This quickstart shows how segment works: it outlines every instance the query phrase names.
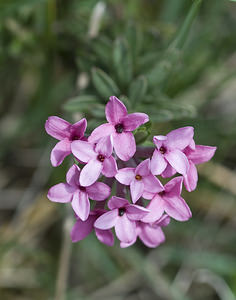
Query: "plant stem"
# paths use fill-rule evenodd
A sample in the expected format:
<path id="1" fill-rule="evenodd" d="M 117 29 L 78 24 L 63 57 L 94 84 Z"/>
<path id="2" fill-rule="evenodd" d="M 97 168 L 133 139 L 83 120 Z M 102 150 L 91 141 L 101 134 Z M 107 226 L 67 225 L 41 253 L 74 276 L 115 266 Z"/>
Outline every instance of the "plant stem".
<path id="1" fill-rule="evenodd" d="M 169 49 L 173 49 L 173 48 L 181 50 L 180 49 L 183 47 L 188 35 L 189 31 L 196 16 L 200 8 L 202 1 L 203 0 L 195 0 L 192 5 L 190 10 L 188 13 L 186 18 L 177 35 L 170 45 L 169 48 Z"/>

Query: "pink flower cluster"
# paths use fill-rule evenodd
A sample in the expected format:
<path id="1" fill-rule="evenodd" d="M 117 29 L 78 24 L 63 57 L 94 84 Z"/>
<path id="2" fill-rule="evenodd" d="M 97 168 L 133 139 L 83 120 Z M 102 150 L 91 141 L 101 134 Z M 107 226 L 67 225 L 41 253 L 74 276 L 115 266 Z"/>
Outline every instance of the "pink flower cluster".
<path id="1" fill-rule="evenodd" d="M 159 135 L 153 137 L 154 147 L 137 146 L 132 131 L 149 121 L 149 117 L 143 113 L 134 113 L 128 114 L 126 107 L 118 98 L 112 95 L 106 106 L 106 116 L 107 122 L 98 127 L 86 138 L 85 133 L 87 122 L 85 118 L 76 123 L 72 124 L 56 116 L 49 117 L 45 125 L 46 133 L 59 140 L 51 153 L 51 162 L 54 167 L 61 164 L 66 156 L 72 153 L 77 162 L 68 170 L 65 183 L 60 183 L 50 188 L 48 198 L 54 202 L 66 203 L 70 202 L 76 216 L 76 222 L 71 233 L 72 242 L 76 242 L 83 239 L 94 230 L 97 237 L 101 242 L 111 246 L 114 242 L 113 227 L 121 247 L 127 247 L 135 243 L 138 237 L 147 247 L 156 247 L 166 239 L 161 227 L 167 226 L 172 218 L 178 221 L 187 221 L 191 216 L 190 208 L 181 196 L 182 184 L 190 192 L 196 188 L 198 179 L 196 165 L 210 160 L 215 153 L 216 147 L 196 145 L 193 139 L 194 133 L 193 127 L 184 127 L 172 131 L 165 136 Z M 176 174 L 180 174 L 169 181 L 164 186 L 156 176 L 159 175 L 164 178 L 170 178 Z"/>

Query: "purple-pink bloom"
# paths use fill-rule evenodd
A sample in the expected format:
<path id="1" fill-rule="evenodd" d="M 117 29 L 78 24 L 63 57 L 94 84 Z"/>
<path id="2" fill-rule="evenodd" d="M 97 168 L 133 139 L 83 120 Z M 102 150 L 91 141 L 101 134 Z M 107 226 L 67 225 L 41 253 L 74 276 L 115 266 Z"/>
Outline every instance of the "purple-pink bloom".
<path id="1" fill-rule="evenodd" d="M 115 160 L 113 156 L 112 157 L 113 147 L 112 136 L 105 136 L 99 140 L 96 144 L 92 144 L 88 142 L 84 141 L 74 141 L 71 146 L 73 155 L 80 160 L 86 164 L 81 171 L 80 181 L 83 186 L 88 186 L 92 184 L 97 180 L 101 173 L 107 177 L 113 177 L 117 172 L 117 165 Z"/>
<path id="2" fill-rule="evenodd" d="M 144 198 L 152 199 L 148 205 L 147 204 L 147 208 L 151 212 L 142 219 L 143 222 L 151 223 L 156 221 L 162 216 L 164 212 L 174 219 L 178 221 L 185 221 L 189 219 L 192 215 L 189 207 L 185 201 L 181 196 L 182 189 L 183 177 L 179 176 L 174 178 L 167 183 L 164 187 L 164 191 L 161 192 L 155 195 L 152 193 L 144 193 Z"/>
<path id="3" fill-rule="evenodd" d="M 92 231 L 94 229 L 96 235 L 99 241 L 109 246 L 113 246 L 114 242 L 114 237 L 112 232 L 110 229 L 106 230 L 103 230 L 95 228 L 94 225 L 95 221 L 103 214 L 107 211 L 103 209 L 96 209 L 92 211 L 91 211 L 86 221 L 82 221 L 78 216 L 77 220 L 72 229 L 71 234 L 71 238 L 72 242 L 77 242 L 82 240 L 88 236 Z"/>
<path id="4" fill-rule="evenodd" d="M 101 182 L 97 182 L 91 185 L 86 187 L 81 184 L 81 175 L 80 168 L 74 164 L 68 171 L 66 177 L 66 183 L 60 183 L 50 188 L 47 196 L 51 201 L 55 202 L 66 203 L 71 202 L 72 207 L 74 211 L 79 217 L 83 222 L 88 218 L 90 210 L 90 205 L 89 198 L 93 200 L 99 201 L 103 201 L 105 199 L 109 196 L 111 191 L 110 187 L 105 184 Z"/>
<path id="5" fill-rule="evenodd" d="M 136 235 L 136 225 L 135 221 L 140 220 L 150 211 L 145 208 L 137 205 L 131 204 L 125 199 L 113 196 L 108 202 L 108 208 L 111 210 L 105 213 L 96 220 L 94 226 L 99 229 L 104 230 L 111 229 L 109 228 L 115 227 L 115 231 L 117 236 L 120 241 L 125 243 L 129 243 L 135 239 Z"/>
<path id="6" fill-rule="evenodd" d="M 160 219 L 153 223 L 145 223 L 141 221 L 136 221 L 136 236 L 134 240 L 133 241 L 129 243 L 125 243 L 121 242 L 120 244 L 121 248 L 125 248 L 130 246 L 134 244 L 136 241 L 138 236 L 140 239 L 147 247 L 154 248 L 158 246 L 165 241 L 165 236 L 161 228 L 167 226 L 170 222 L 170 218 L 169 216 L 165 214 Z"/>
<path id="7" fill-rule="evenodd" d="M 149 191 L 155 193 L 153 194 L 163 191 L 164 188 L 160 181 L 151 173 L 150 166 L 150 159 L 147 159 L 143 161 L 135 168 L 125 168 L 118 170 L 118 171 L 115 177 L 119 182 L 125 185 L 130 185 L 131 196 L 133 203 L 136 203 L 139 198 L 143 195 L 144 191 L 148 192 Z"/>
<path id="8" fill-rule="evenodd" d="M 87 122 L 85 118 L 82 119 L 76 123 L 72 124 L 56 116 L 50 116 L 45 124 L 45 129 L 48 134 L 55 138 L 59 140 L 59 141 L 51 151 L 51 162 L 54 167 L 59 166 L 63 161 L 65 157 L 71 154 L 71 145 L 72 141 L 77 140 L 84 140 L 84 133 L 87 126 Z"/>
<path id="9" fill-rule="evenodd" d="M 198 177 L 197 169 L 195 165 L 207 162 L 208 161 L 214 156 L 216 149 L 216 147 L 200 145 L 197 145 L 193 147 L 189 147 L 185 148 L 184 152 L 187 157 L 189 161 L 189 169 L 186 175 L 184 175 L 184 184 L 186 188 L 189 192 L 194 191 L 197 185 Z"/>
<path id="10" fill-rule="evenodd" d="M 114 144 L 114 148 L 117 155 L 121 160 L 126 161 L 130 159 L 134 154 L 136 150 L 136 145 L 134 137 L 132 132 L 141 125 L 149 121 L 148 115 L 141 113 L 134 113 L 128 114 L 126 107 L 119 99 L 112 95 L 106 106 L 105 112 L 108 123 L 103 124 L 96 128 L 91 134 L 89 138 L 89 142 L 96 142 L 102 137 L 109 135 L 113 135 Z"/>
<path id="11" fill-rule="evenodd" d="M 154 175 L 158 175 L 164 172 L 169 165 L 179 173 L 183 175 L 187 174 L 189 167 L 189 163 L 187 158 L 183 151 L 191 142 L 193 138 L 194 132 L 193 127 L 183 127 L 172 131 L 165 136 L 160 135 L 158 136 L 154 136 L 153 141 L 156 146 L 156 148 L 153 154 L 151 161 L 151 170 Z"/>

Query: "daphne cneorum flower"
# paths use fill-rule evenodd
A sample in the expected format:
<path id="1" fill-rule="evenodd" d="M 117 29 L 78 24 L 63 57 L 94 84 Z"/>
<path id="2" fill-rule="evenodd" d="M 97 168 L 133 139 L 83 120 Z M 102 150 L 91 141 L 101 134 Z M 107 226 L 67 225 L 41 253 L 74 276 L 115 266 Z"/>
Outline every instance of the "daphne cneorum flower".
<path id="1" fill-rule="evenodd" d="M 189 126 L 176 129 L 165 135 L 156 135 L 153 139 L 154 145 L 147 152 L 147 147 L 139 146 L 137 153 L 133 131 L 148 121 L 149 117 L 143 113 L 134 113 L 128 114 L 126 107 L 118 98 L 112 96 L 108 102 L 105 110 L 108 123 L 103 124 L 94 129 L 89 137 L 84 137 L 87 121 L 83 119 L 73 125 L 58 117 L 49 117 L 45 124 L 45 128 L 48 134 L 59 140 L 51 154 L 51 161 L 53 166 L 59 166 L 66 156 L 72 153 L 77 163 L 72 166 L 67 173 L 66 183 L 60 183 L 50 188 L 47 196 L 52 202 L 70 203 L 75 213 L 76 221 L 71 233 L 72 242 L 80 241 L 93 231 L 99 240 L 106 245 L 112 246 L 114 242 L 113 228 L 122 248 L 133 245 L 138 238 L 148 247 L 157 247 L 166 240 L 162 228 L 168 225 L 172 218 L 178 221 L 186 221 L 193 215 L 187 203 L 181 196 L 183 182 L 188 192 L 196 188 L 198 179 L 196 165 L 210 160 L 214 155 L 216 147 L 196 145 L 193 139 L 194 133 L 193 127 Z M 173 178 L 163 186 L 157 175 L 167 179 L 176 175 L 180 175 Z M 90 199 L 96 203 L 91 211 Z"/>

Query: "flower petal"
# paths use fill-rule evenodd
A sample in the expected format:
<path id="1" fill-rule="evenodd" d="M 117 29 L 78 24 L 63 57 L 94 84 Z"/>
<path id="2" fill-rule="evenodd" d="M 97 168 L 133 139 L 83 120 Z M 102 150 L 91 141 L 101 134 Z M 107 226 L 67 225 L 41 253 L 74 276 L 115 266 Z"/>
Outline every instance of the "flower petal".
<path id="1" fill-rule="evenodd" d="M 103 167 L 102 171 L 103 175 L 105 175 L 107 177 L 114 177 L 117 173 L 117 165 L 116 161 L 113 156 L 108 157 L 110 158 L 105 158 L 104 162 L 103 163 Z"/>
<path id="2" fill-rule="evenodd" d="M 95 221 L 94 226 L 95 227 L 99 229 L 105 230 L 108 229 L 113 228 L 111 227 L 115 226 L 116 222 L 118 218 L 118 209 L 114 209 L 112 210 L 107 212 L 103 214 Z"/>
<path id="3" fill-rule="evenodd" d="M 177 176 L 179 177 L 176 177 L 171 180 L 164 186 L 165 190 L 165 192 L 169 195 L 180 196 L 181 192 L 182 192 L 182 188 L 183 178 L 182 176 Z"/>
<path id="4" fill-rule="evenodd" d="M 126 214 L 122 215 L 124 216 L 118 216 L 116 222 L 115 226 L 115 230 L 117 237 L 120 241 L 125 243 L 129 243 L 135 239 L 136 237 L 136 225 L 134 221 L 129 220 Z"/>
<path id="5" fill-rule="evenodd" d="M 72 207 L 77 216 L 83 221 L 84 221 L 88 218 L 90 210 L 90 203 L 88 198 L 88 194 L 84 192 L 80 191 L 76 191 L 74 194 L 72 201 Z"/>
<path id="6" fill-rule="evenodd" d="M 126 161 L 130 159 L 134 154 L 136 150 L 136 143 L 133 134 L 130 132 L 125 132 L 121 133 L 117 133 L 113 135 L 114 143 L 114 148 L 117 155 L 121 160 Z"/>
<path id="7" fill-rule="evenodd" d="M 45 129 L 48 134 L 57 139 L 60 140 L 71 137 L 70 136 L 70 130 L 71 124 L 68 122 L 56 116 L 50 116 L 47 120 L 45 124 Z"/>
<path id="8" fill-rule="evenodd" d="M 144 191 L 142 197 L 145 199 L 151 200 L 155 195 L 155 193 L 149 192 L 145 190 Z"/>
<path id="9" fill-rule="evenodd" d="M 95 228 L 95 233 L 99 241 L 109 246 L 113 246 L 114 244 L 114 238 L 113 234 L 111 230 L 103 230 Z"/>
<path id="10" fill-rule="evenodd" d="M 75 164 L 71 166 L 66 175 L 66 180 L 69 185 L 76 187 L 79 185 L 79 182 L 80 168 Z"/>
<path id="11" fill-rule="evenodd" d="M 71 131 L 71 136 L 72 138 L 75 137 L 78 139 L 81 139 L 84 135 L 87 125 L 87 120 L 84 118 L 79 121 L 75 123 L 71 126 L 70 133 Z"/>
<path id="12" fill-rule="evenodd" d="M 192 216 L 191 211 L 187 204 L 183 198 L 179 196 L 170 196 L 172 197 L 163 196 L 163 200 L 165 201 L 165 212 L 171 217 L 177 220 L 178 221 L 187 221 Z"/>
<path id="13" fill-rule="evenodd" d="M 163 199 L 157 194 L 150 202 L 147 206 L 146 208 L 151 211 L 150 212 L 150 213 L 145 216 L 142 220 L 143 222 L 147 223 L 151 223 L 156 221 L 160 219 L 164 212 L 165 203 Z"/>
<path id="14" fill-rule="evenodd" d="M 136 236 L 135 239 L 132 241 L 128 243 L 120 242 L 120 247 L 122 248 L 126 248 L 131 246 L 136 242 L 137 238 Z"/>
<path id="15" fill-rule="evenodd" d="M 167 144 L 169 149 L 176 149 L 182 150 L 188 146 L 192 141 L 194 133 L 194 128 L 190 126 L 186 126 L 188 127 L 184 127 L 174 130 L 167 134 Z"/>
<path id="16" fill-rule="evenodd" d="M 175 149 L 165 154 L 165 157 L 166 159 L 173 168 L 179 173 L 183 175 L 187 174 L 189 167 L 189 163 L 187 158 L 184 153 L 177 149 Z"/>
<path id="17" fill-rule="evenodd" d="M 112 155 L 113 149 L 113 140 L 111 135 L 107 135 L 109 136 L 102 137 L 97 143 L 95 147 L 95 151 L 100 154 L 104 155 L 106 157 L 110 157 Z"/>
<path id="18" fill-rule="evenodd" d="M 114 196 L 108 201 L 108 208 L 111 209 L 119 208 L 124 207 L 128 205 L 129 205 L 129 203 L 127 199 L 122 198 Z"/>
<path id="19" fill-rule="evenodd" d="M 58 142 L 52 150 L 50 159 L 51 159 L 52 166 L 56 167 L 60 165 L 63 161 L 65 157 L 69 155 L 71 152 L 71 144 L 69 140 L 62 140 Z"/>
<path id="20" fill-rule="evenodd" d="M 72 199 L 74 191 L 75 193 L 75 189 L 76 188 L 72 187 L 66 183 L 59 183 L 50 188 L 47 195 L 48 199 L 54 202 L 66 203 L 71 201 Z"/>
<path id="21" fill-rule="evenodd" d="M 127 217 L 131 220 L 140 220 L 146 216 L 144 215 L 147 215 L 150 211 L 147 209 L 141 206 L 137 205 L 132 205 L 132 204 L 127 206 L 126 211 Z"/>
<path id="22" fill-rule="evenodd" d="M 157 150 L 155 150 L 151 159 L 150 166 L 151 171 L 153 175 L 159 175 L 164 171 L 167 166 L 167 163 L 163 155 Z"/>
<path id="23" fill-rule="evenodd" d="M 147 247 L 154 248 L 158 246 L 165 241 L 165 236 L 161 228 L 162 227 L 152 227 L 151 225 L 143 223 L 140 224 L 143 224 L 139 226 L 141 226 L 140 234 L 139 232 L 139 237 L 142 241 Z"/>
<path id="24" fill-rule="evenodd" d="M 122 120 L 122 124 L 124 125 L 125 131 L 132 131 L 139 127 L 141 125 L 149 121 L 149 118 L 147 114 L 143 113 L 133 113 L 126 115 Z"/>
<path id="25" fill-rule="evenodd" d="M 170 218 L 167 214 L 163 214 L 165 215 L 162 215 L 162 217 L 154 223 L 153 222 L 153 226 L 158 226 L 165 227 L 169 225 L 171 219 Z"/>
<path id="26" fill-rule="evenodd" d="M 81 171 L 80 176 L 80 184 L 85 187 L 92 185 L 98 179 L 103 167 L 103 164 L 99 161 L 96 159 L 92 159 L 85 165 Z"/>
<path id="27" fill-rule="evenodd" d="M 90 186 L 87 187 L 86 190 L 90 199 L 100 201 L 104 200 L 109 197 L 111 190 L 111 188 L 107 185 L 101 182 L 96 182 Z"/>
<path id="28" fill-rule="evenodd" d="M 135 171 L 135 175 L 148 176 L 150 173 L 150 159 L 147 159 L 143 161 L 136 167 Z"/>
<path id="29" fill-rule="evenodd" d="M 148 192 L 154 193 L 158 193 L 164 190 L 164 188 L 160 181 L 153 175 L 151 174 L 143 178 L 142 180 L 144 184 L 144 190 Z"/>
<path id="30" fill-rule="evenodd" d="M 144 184 L 141 179 L 140 181 L 139 181 L 135 179 L 131 182 L 130 186 L 131 196 L 133 203 L 136 203 L 138 199 L 142 196 L 144 189 Z"/>
<path id="31" fill-rule="evenodd" d="M 169 164 L 168 164 L 164 171 L 161 173 L 161 175 L 163 178 L 167 178 L 171 177 L 176 174 L 176 170 Z"/>
<path id="32" fill-rule="evenodd" d="M 192 140 L 188 146 L 188 147 L 193 150 L 197 147 L 196 146 L 194 139 L 192 139 Z"/>
<path id="33" fill-rule="evenodd" d="M 166 140 L 167 142 L 167 136 L 159 135 L 158 136 L 154 136 L 153 138 L 153 142 L 157 148 L 158 150 L 165 142 Z"/>
<path id="34" fill-rule="evenodd" d="M 88 139 L 88 140 L 90 143 L 94 143 L 98 141 L 101 138 L 115 133 L 115 131 L 114 126 L 109 123 L 104 123 L 106 124 L 103 124 L 94 129 Z"/>
<path id="35" fill-rule="evenodd" d="M 190 166 L 188 172 L 187 171 L 187 175 L 184 176 L 184 184 L 187 190 L 188 191 L 190 192 L 196 189 L 197 185 L 198 177 L 197 169 L 193 162 L 190 159 L 189 164 Z"/>
<path id="36" fill-rule="evenodd" d="M 134 178 L 135 173 L 135 169 L 133 168 L 125 168 L 118 170 L 117 174 L 115 176 L 116 180 L 125 185 L 130 185 L 131 182 Z"/>
<path id="37" fill-rule="evenodd" d="M 73 227 L 70 236 L 71 234 L 71 238 L 72 242 L 77 242 L 84 239 L 84 238 L 90 234 L 93 229 L 93 225 L 96 218 L 95 216 L 89 216 L 87 220 L 85 221 L 78 219 Z"/>
<path id="38" fill-rule="evenodd" d="M 113 96 L 111 96 L 110 99 L 107 104 L 105 110 L 107 122 L 114 124 L 119 123 L 120 120 L 127 115 L 127 110 L 125 106 L 117 97 Z"/>
<path id="39" fill-rule="evenodd" d="M 189 160 L 190 160 L 195 164 L 200 164 L 209 161 L 214 155 L 217 148 L 215 147 L 210 146 L 196 145 L 196 146 L 195 150 L 191 151 L 190 152 L 187 156 Z"/>
<path id="40" fill-rule="evenodd" d="M 97 154 L 94 150 L 94 145 L 89 143 L 89 142 L 78 140 L 71 142 L 71 150 L 74 156 L 78 159 L 85 163 L 87 163 L 91 158 L 95 158 L 97 155 Z"/>

